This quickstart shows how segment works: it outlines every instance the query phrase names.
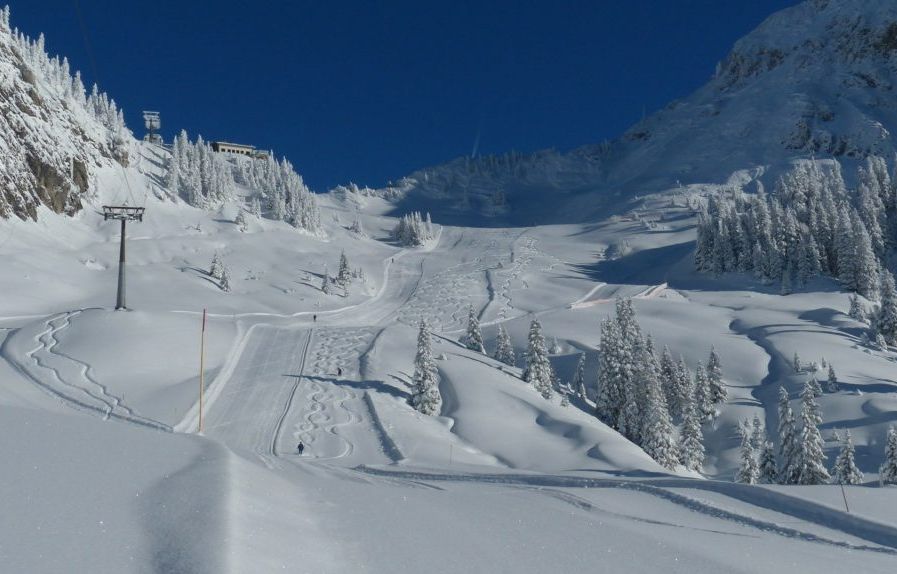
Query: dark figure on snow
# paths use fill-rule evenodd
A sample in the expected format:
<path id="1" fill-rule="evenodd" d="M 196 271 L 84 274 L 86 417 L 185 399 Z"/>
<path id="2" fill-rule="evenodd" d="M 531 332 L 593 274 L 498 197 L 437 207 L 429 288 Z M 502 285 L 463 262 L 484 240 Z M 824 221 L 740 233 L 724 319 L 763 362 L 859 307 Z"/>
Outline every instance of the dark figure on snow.
<path id="1" fill-rule="evenodd" d="M 304 444 L 300 441 L 297 447 L 298 454 L 301 455 L 303 454 L 305 448 Z"/>
<path id="2" fill-rule="evenodd" d="M 317 318 L 317 316 L 315 313 L 313 316 L 313 322 L 316 322 Z"/>
<path id="3" fill-rule="evenodd" d="M 338 376 L 340 376 L 342 375 L 342 371 L 341 367 L 338 367 L 337 372 Z"/>

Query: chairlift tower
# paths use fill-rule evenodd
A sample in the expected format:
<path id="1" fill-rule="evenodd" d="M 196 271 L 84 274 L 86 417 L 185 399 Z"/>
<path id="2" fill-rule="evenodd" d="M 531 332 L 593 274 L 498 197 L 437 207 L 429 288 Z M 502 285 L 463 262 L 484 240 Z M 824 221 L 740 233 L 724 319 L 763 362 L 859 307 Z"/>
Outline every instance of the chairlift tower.
<path id="1" fill-rule="evenodd" d="M 144 137 L 144 140 L 150 143 L 161 145 L 164 143 L 160 134 L 156 133 L 161 127 L 160 113 L 156 111 L 143 111 L 143 117 L 146 128 L 148 132 Z"/>
<path id="2" fill-rule="evenodd" d="M 116 310 L 126 310 L 125 293 L 126 288 L 125 275 L 126 253 L 125 247 L 126 229 L 126 221 L 137 221 L 142 222 L 145 208 L 141 207 L 119 206 L 103 206 L 104 220 L 121 220 L 120 255 L 117 293 Z"/>

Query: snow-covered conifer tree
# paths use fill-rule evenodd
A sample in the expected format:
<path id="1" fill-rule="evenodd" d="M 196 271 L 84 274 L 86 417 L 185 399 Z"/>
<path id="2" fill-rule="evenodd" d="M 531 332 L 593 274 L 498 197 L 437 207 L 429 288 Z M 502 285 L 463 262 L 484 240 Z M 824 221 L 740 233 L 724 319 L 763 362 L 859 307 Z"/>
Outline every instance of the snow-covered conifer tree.
<path id="1" fill-rule="evenodd" d="M 482 334 L 480 328 L 479 319 L 473 305 L 470 305 L 468 311 L 468 321 L 466 333 L 462 339 L 462 343 L 469 349 L 485 354 L 485 351 Z"/>
<path id="2" fill-rule="evenodd" d="M 759 415 L 755 414 L 752 420 L 751 427 L 751 437 L 752 445 L 755 451 L 759 451 L 766 439 L 766 433 Z"/>
<path id="3" fill-rule="evenodd" d="M 758 463 L 755 450 L 752 444 L 752 432 L 749 423 L 744 420 L 740 428 L 741 443 L 740 452 L 740 459 L 739 468 L 736 474 L 736 481 L 745 484 L 756 484 L 760 475 Z"/>
<path id="4" fill-rule="evenodd" d="M 230 274 L 229 270 L 227 266 L 222 264 L 220 277 L 219 282 L 220 289 L 225 292 L 231 292 L 230 278 Z"/>
<path id="5" fill-rule="evenodd" d="M 349 228 L 349 231 L 359 236 L 364 237 L 365 233 L 360 219 L 356 217 L 353 222 Z"/>
<path id="6" fill-rule="evenodd" d="M 414 363 L 415 367 L 412 382 L 412 392 L 410 403 L 413 408 L 426 415 L 438 415 L 441 409 L 442 400 L 439 390 L 439 379 L 438 370 L 433 357 L 429 329 L 425 320 L 420 320 L 417 344 L 417 350 Z"/>
<path id="7" fill-rule="evenodd" d="M 876 256 L 868 232 L 855 211 L 852 220 L 854 243 L 854 252 L 855 288 L 858 293 L 870 299 L 876 299 L 878 295 L 878 278 L 879 264 Z"/>
<path id="8" fill-rule="evenodd" d="M 833 482 L 839 484 L 853 485 L 861 483 L 863 479 L 863 474 L 856 465 L 855 458 L 855 450 L 850 432 L 846 429 L 841 450 L 835 461 L 833 471 Z"/>
<path id="9" fill-rule="evenodd" d="M 244 211 L 241 209 L 235 218 L 234 223 L 237 225 L 241 232 L 245 232 L 248 228 L 248 226 L 245 215 Z"/>
<path id="10" fill-rule="evenodd" d="M 823 394 L 822 389 L 820 384 L 814 375 L 812 375 L 807 379 L 806 383 L 809 387 L 815 398 L 821 397 Z"/>
<path id="11" fill-rule="evenodd" d="M 759 473 L 758 482 L 766 484 L 772 484 L 776 483 L 778 474 L 777 470 L 774 447 L 771 441 L 765 440 L 760 448 Z"/>
<path id="12" fill-rule="evenodd" d="M 829 480 L 830 476 L 824 464 L 826 459 L 823 449 L 824 442 L 817 426 L 822 422 L 812 385 L 809 381 L 805 384 L 801 395 L 802 401 L 802 410 L 801 414 L 802 426 L 797 459 L 798 473 L 798 483 L 806 485 L 821 484 Z"/>
<path id="13" fill-rule="evenodd" d="M 727 391 L 722 378 L 722 371 L 719 357 L 714 347 L 711 347 L 710 355 L 707 365 L 707 377 L 711 403 L 715 406 L 723 404 L 727 397 Z"/>
<path id="14" fill-rule="evenodd" d="M 332 291 L 331 283 L 332 284 L 329 274 L 325 271 L 322 278 L 321 290 L 323 293 L 329 295 Z"/>
<path id="15" fill-rule="evenodd" d="M 224 266 L 218 252 L 214 252 L 210 267 L 209 275 L 214 278 L 220 280 L 222 276 Z"/>
<path id="16" fill-rule="evenodd" d="M 701 421 L 701 417 L 695 401 L 690 401 L 686 403 L 684 415 L 683 416 L 683 426 L 680 438 L 681 442 L 680 449 L 680 458 L 681 462 L 686 469 L 700 471 L 703 465 L 705 454 L 703 443 L 703 438 Z"/>
<path id="17" fill-rule="evenodd" d="M 580 400 L 584 401 L 588 398 L 585 386 L 585 360 L 586 358 L 585 353 L 580 353 L 577 364 L 572 385 L 574 393 L 578 396 Z"/>
<path id="18" fill-rule="evenodd" d="M 673 400 L 670 408 L 673 415 L 679 418 L 683 418 L 687 407 L 695 398 L 693 378 L 685 362 L 684 357 L 680 355 L 679 361 L 676 366 L 675 381 L 673 396 Z"/>
<path id="19" fill-rule="evenodd" d="M 601 334 L 599 360 L 596 403 L 596 416 L 609 426 L 615 428 L 623 406 L 624 396 L 622 379 L 623 375 L 622 359 L 624 360 L 618 324 L 614 321 L 606 319 L 601 324 Z"/>
<path id="20" fill-rule="evenodd" d="M 641 378 L 646 389 L 645 406 L 642 418 L 641 444 L 644 451 L 662 466 L 668 469 L 674 469 L 679 463 L 679 448 L 674 435 L 674 431 L 668 410 L 664 393 L 657 373 L 656 360 L 647 343 L 644 352 L 645 356 L 641 371 Z"/>
<path id="21" fill-rule="evenodd" d="M 671 415 L 675 417 L 681 417 L 681 412 L 678 408 L 676 387 L 678 382 L 678 374 L 676 364 L 673 359 L 672 354 L 668 346 L 664 345 L 660 361 L 660 367 L 659 376 L 664 393 Z"/>
<path id="22" fill-rule="evenodd" d="M 795 352 L 793 358 L 792 363 L 795 373 L 800 373 L 802 370 L 802 365 L 801 361 L 797 352 Z"/>
<path id="23" fill-rule="evenodd" d="M 778 409 L 779 425 L 779 461 L 778 482 L 782 484 L 797 484 L 799 473 L 798 459 L 799 449 L 797 432 L 793 412 L 791 408 L 787 391 L 782 386 L 779 391 L 779 405 Z"/>
<path id="24" fill-rule="evenodd" d="M 874 324 L 876 329 L 883 337 L 887 344 L 892 345 L 897 345 L 897 289 L 895 289 L 895 281 L 893 276 L 888 270 L 884 269 L 881 271 L 880 286 L 880 306 L 875 316 L 875 320 Z"/>
<path id="25" fill-rule="evenodd" d="M 694 386 L 694 401 L 703 421 L 711 421 L 716 413 L 711 398 L 709 384 L 703 364 L 699 362 L 695 371 Z"/>
<path id="26" fill-rule="evenodd" d="M 862 304 L 859 300 L 859 296 L 855 294 L 848 295 L 850 305 L 848 315 L 850 318 L 863 323 L 867 322 L 867 314 Z"/>
<path id="27" fill-rule="evenodd" d="M 837 376 L 833 367 L 831 363 L 829 363 L 828 368 L 827 384 L 827 388 L 828 392 L 832 393 L 837 392 L 838 389 Z"/>
<path id="28" fill-rule="evenodd" d="M 342 251 L 340 257 L 337 275 L 335 279 L 335 283 L 344 288 L 350 284 L 352 279 L 351 274 L 351 270 L 346 256 L 344 251 Z"/>
<path id="29" fill-rule="evenodd" d="M 530 384 L 546 399 L 550 399 L 552 395 L 552 384 L 554 377 L 552 368 L 549 360 L 541 325 L 538 320 L 532 320 L 528 338 L 528 347 L 526 355 L 526 368 L 523 374 L 523 379 Z"/>
<path id="30" fill-rule="evenodd" d="M 879 471 L 880 475 L 880 480 L 882 483 L 897 484 L 897 428 L 892 424 L 888 430 L 886 441 L 885 454 L 885 459 Z"/>
<path id="31" fill-rule="evenodd" d="M 495 359 L 510 366 L 515 366 L 516 362 L 515 354 L 510 336 L 506 329 L 500 324 L 498 328 L 497 339 L 497 347 L 494 356 Z"/>

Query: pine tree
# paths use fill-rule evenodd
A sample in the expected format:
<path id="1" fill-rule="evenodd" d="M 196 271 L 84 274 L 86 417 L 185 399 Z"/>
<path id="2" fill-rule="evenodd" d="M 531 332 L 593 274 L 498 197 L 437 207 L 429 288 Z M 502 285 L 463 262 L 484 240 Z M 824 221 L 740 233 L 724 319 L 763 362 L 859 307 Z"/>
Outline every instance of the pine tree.
<path id="1" fill-rule="evenodd" d="M 554 378 L 553 371 L 549 360 L 544 338 L 542 334 L 541 325 L 538 320 L 532 320 L 528 340 L 528 348 L 526 356 L 527 365 L 522 378 L 530 384 L 546 399 L 550 399 L 552 395 L 552 382 Z"/>
<path id="2" fill-rule="evenodd" d="M 558 387 L 560 390 L 561 399 L 560 406 L 562 407 L 566 407 L 570 405 L 569 396 L 569 388 L 565 385 L 560 385 L 559 383 Z"/>
<path id="3" fill-rule="evenodd" d="M 736 481 L 745 484 L 756 484 L 760 475 L 755 449 L 752 444 L 752 433 L 746 420 L 744 421 L 740 429 L 741 441 L 739 470 L 736 474 Z"/>
<path id="4" fill-rule="evenodd" d="M 828 366 L 827 388 L 828 392 L 832 393 L 837 392 L 838 388 L 837 377 L 833 367 L 830 362 Z"/>
<path id="5" fill-rule="evenodd" d="M 714 406 L 711 399 L 709 384 L 703 364 L 699 362 L 695 371 L 694 388 L 694 401 L 703 421 L 709 421 L 713 419 L 715 414 Z"/>
<path id="6" fill-rule="evenodd" d="M 244 211 L 241 209 L 235 218 L 234 222 L 238 227 L 241 232 L 244 232 L 249 228 L 245 216 Z"/>
<path id="7" fill-rule="evenodd" d="M 793 357 L 793 361 L 792 363 L 795 373 L 800 373 L 802 370 L 802 364 L 797 352 L 795 352 Z"/>
<path id="8" fill-rule="evenodd" d="M 650 345 L 646 344 L 644 351 L 645 355 L 641 376 L 646 389 L 645 407 L 642 421 L 641 437 L 643 450 L 662 466 L 668 469 L 674 469 L 679 463 L 679 449 L 675 439 L 673 426 L 670 418 L 664 393 L 657 372 L 656 362 Z"/>
<path id="9" fill-rule="evenodd" d="M 753 447 L 758 453 L 766 439 L 766 433 L 759 415 L 755 414 L 752 421 L 751 430 L 751 439 Z"/>
<path id="10" fill-rule="evenodd" d="M 678 410 L 676 388 L 678 381 L 678 376 L 677 367 L 670 350 L 665 344 L 661 355 L 659 376 L 666 400 L 670 410 L 671 415 L 677 418 L 681 416 L 681 410 Z"/>
<path id="11" fill-rule="evenodd" d="M 509 366 L 515 366 L 516 362 L 515 354 L 510 336 L 506 329 L 501 325 L 499 324 L 497 338 L 497 347 L 494 356 L 495 359 Z"/>
<path id="12" fill-rule="evenodd" d="M 897 289 L 895 289 L 895 281 L 893 276 L 888 270 L 883 269 L 880 275 L 880 293 L 881 301 L 879 309 L 875 317 L 875 328 L 883 337 L 886 343 L 892 345 L 897 345 Z"/>
<path id="13" fill-rule="evenodd" d="M 859 300 L 859 296 L 855 294 L 848 295 L 850 305 L 848 315 L 850 318 L 863 323 L 867 322 L 867 314 L 862 304 Z"/>
<path id="14" fill-rule="evenodd" d="M 220 281 L 221 280 L 224 267 L 222 261 L 218 252 L 214 252 L 210 267 L 209 274 L 211 277 Z"/>
<path id="15" fill-rule="evenodd" d="M 220 289 L 225 292 L 231 292 L 230 279 L 230 273 L 226 265 L 221 265 L 221 272 L 219 282 Z"/>
<path id="16" fill-rule="evenodd" d="M 879 264 L 873 249 L 870 237 L 863 224 L 856 215 L 853 219 L 854 252 L 855 288 L 858 293 L 869 299 L 876 299 L 878 295 L 878 278 Z"/>
<path id="17" fill-rule="evenodd" d="M 670 408 L 673 415 L 679 418 L 684 418 L 686 409 L 689 404 L 693 402 L 695 394 L 694 391 L 694 382 L 683 357 L 681 355 L 676 366 L 676 370 L 674 382 L 673 397 Z"/>
<path id="18" fill-rule="evenodd" d="M 439 390 L 439 378 L 438 371 L 433 357 L 429 329 L 425 321 L 421 319 L 417 343 L 417 350 L 414 362 L 415 367 L 412 382 L 412 392 L 410 403 L 413 408 L 426 415 L 438 415 L 441 409 L 442 400 Z"/>
<path id="19" fill-rule="evenodd" d="M 346 288 L 351 282 L 351 270 L 346 256 L 344 251 L 342 251 L 340 257 L 337 275 L 334 282 L 341 287 Z"/>
<path id="20" fill-rule="evenodd" d="M 881 483 L 897 484 L 897 428 L 892 424 L 888 430 L 886 442 L 885 455 L 885 460 L 879 470 Z"/>
<path id="21" fill-rule="evenodd" d="M 826 459 L 823 449 L 824 444 L 818 428 L 821 418 L 812 385 L 809 381 L 805 384 L 801 395 L 802 401 L 802 409 L 801 413 L 802 425 L 797 461 L 798 471 L 797 483 L 805 485 L 821 484 L 829 480 L 830 476 L 824 465 Z"/>
<path id="22" fill-rule="evenodd" d="M 806 385 L 808 385 L 815 398 L 820 398 L 823 394 L 822 389 L 820 384 L 814 375 L 812 375 L 806 380 Z"/>
<path id="23" fill-rule="evenodd" d="M 469 305 L 467 330 L 465 335 L 462 339 L 462 342 L 467 348 L 481 353 L 485 353 L 482 334 L 480 328 L 478 316 L 473 306 Z"/>
<path id="24" fill-rule="evenodd" d="M 573 381 L 573 390 L 580 400 L 584 401 L 588 398 L 587 395 L 584 378 L 585 378 L 585 360 L 586 358 L 585 353 L 580 353 L 577 364 Z"/>
<path id="25" fill-rule="evenodd" d="M 851 435 L 849 430 L 846 430 L 841 450 L 835 462 L 833 472 L 833 482 L 840 484 L 853 485 L 861 483 L 863 479 L 863 474 L 857 467 L 855 461 L 855 451 Z"/>
<path id="26" fill-rule="evenodd" d="M 623 385 L 623 360 L 622 345 L 618 324 L 614 321 L 605 318 L 601 325 L 601 333 L 596 402 L 596 416 L 609 426 L 618 430 L 617 424 L 623 405 L 624 398 Z"/>
<path id="27" fill-rule="evenodd" d="M 686 405 L 683 417 L 683 426 L 681 436 L 680 455 L 680 459 L 684 467 L 689 470 L 700 471 L 703 465 L 705 454 L 701 424 L 701 417 L 694 401 L 689 401 Z"/>
<path id="28" fill-rule="evenodd" d="M 720 405 L 724 403 L 727 397 L 727 391 L 722 378 L 722 371 L 719 357 L 712 346 L 707 366 L 707 376 L 709 391 L 709 396 L 710 400 L 713 405 Z"/>
<path id="29" fill-rule="evenodd" d="M 366 236 L 360 219 L 356 217 L 353 222 L 349 228 L 349 231 L 359 236 L 364 237 Z"/>
<path id="30" fill-rule="evenodd" d="M 778 482 L 782 484 L 797 484 L 799 473 L 798 459 L 799 449 L 798 438 L 796 433 L 795 422 L 787 391 L 781 386 L 779 393 L 779 405 L 778 409 L 779 423 L 779 461 Z"/>
<path id="31" fill-rule="evenodd" d="M 329 295 L 332 291 L 331 284 L 331 280 L 329 274 L 325 271 L 324 275 L 323 273 L 321 288 L 322 293 Z"/>
<path id="32" fill-rule="evenodd" d="M 760 450 L 759 473 L 758 482 L 766 484 L 774 484 L 777 479 L 777 470 L 775 457 L 774 446 L 772 442 L 765 440 L 762 445 Z"/>

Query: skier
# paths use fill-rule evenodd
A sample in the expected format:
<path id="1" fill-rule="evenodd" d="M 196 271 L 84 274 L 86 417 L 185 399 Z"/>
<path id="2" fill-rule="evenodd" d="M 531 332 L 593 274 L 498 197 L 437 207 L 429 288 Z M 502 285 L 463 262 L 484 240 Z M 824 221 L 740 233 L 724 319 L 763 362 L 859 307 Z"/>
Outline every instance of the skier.
<path id="1" fill-rule="evenodd" d="M 341 367 L 338 367 L 337 372 L 338 376 L 340 376 L 342 375 L 342 371 Z"/>
<path id="2" fill-rule="evenodd" d="M 303 454 L 305 446 L 304 445 L 301 441 L 300 441 L 297 447 L 298 454 L 301 455 Z"/>
<path id="3" fill-rule="evenodd" d="M 315 313 L 313 316 L 313 322 L 316 322 L 317 318 L 317 316 Z"/>

